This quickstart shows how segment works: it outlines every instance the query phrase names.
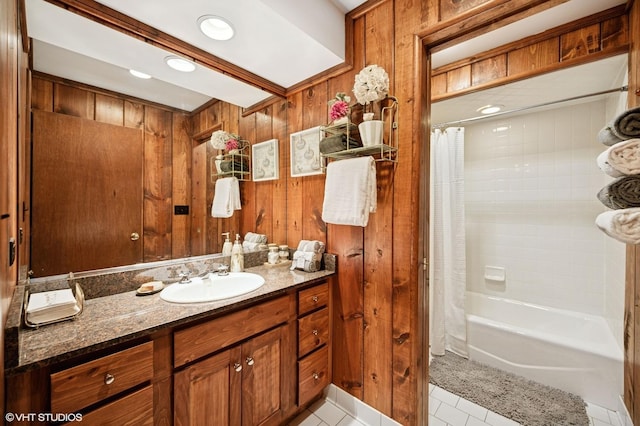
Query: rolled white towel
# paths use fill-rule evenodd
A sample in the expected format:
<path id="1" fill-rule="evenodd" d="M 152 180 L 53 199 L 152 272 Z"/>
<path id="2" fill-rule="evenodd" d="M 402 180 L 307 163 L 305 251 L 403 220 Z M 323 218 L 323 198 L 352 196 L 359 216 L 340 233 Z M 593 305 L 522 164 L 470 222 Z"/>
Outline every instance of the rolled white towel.
<path id="1" fill-rule="evenodd" d="M 316 240 L 301 240 L 298 245 L 297 250 L 303 252 L 307 252 L 324 253 L 325 246 L 323 242 Z"/>
<path id="2" fill-rule="evenodd" d="M 243 249 L 246 252 L 252 252 L 260 250 L 262 247 L 262 245 L 263 244 L 244 240 L 242 243 Z"/>
<path id="3" fill-rule="evenodd" d="M 258 243 L 266 243 L 267 241 L 267 236 L 264 234 L 259 234 L 251 232 L 247 232 L 245 236 L 244 241 L 246 241 Z"/>
<path id="4" fill-rule="evenodd" d="M 624 243 L 631 244 L 640 244 L 640 208 L 629 208 L 627 209 L 613 210 L 604 212 L 598 215 L 595 222 L 598 227 L 609 236 Z"/>
<path id="5" fill-rule="evenodd" d="M 640 139 L 630 139 L 616 144 L 608 148 L 597 157 L 597 163 L 601 170 L 610 176 L 615 177 L 621 177 L 627 175 L 635 175 L 640 174 Z"/>

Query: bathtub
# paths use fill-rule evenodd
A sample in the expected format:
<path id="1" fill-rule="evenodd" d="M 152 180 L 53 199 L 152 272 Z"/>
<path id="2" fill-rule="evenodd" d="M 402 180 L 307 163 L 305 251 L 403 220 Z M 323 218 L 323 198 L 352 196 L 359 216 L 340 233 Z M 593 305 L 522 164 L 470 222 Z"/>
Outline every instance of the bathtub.
<path id="1" fill-rule="evenodd" d="M 580 396 L 586 401 L 605 407 L 614 411 L 618 409 L 618 396 L 623 393 L 623 353 L 611 333 L 605 320 L 601 317 L 526 303 L 467 291 L 465 304 L 467 315 L 467 341 L 469 357 L 474 360 Z"/>

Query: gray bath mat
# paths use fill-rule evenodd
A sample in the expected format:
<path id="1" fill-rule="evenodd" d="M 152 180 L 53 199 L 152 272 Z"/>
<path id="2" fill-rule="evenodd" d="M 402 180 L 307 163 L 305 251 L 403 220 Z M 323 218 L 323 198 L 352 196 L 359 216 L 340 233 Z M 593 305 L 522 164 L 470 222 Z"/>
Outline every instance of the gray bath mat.
<path id="1" fill-rule="evenodd" d="M 434 356 L 429 368 L 430 379 L 431 383 L 501 415 L 527 426 L 589 425 L 584 401 L 578 396 L 528 380 L 522 377 L 469 360 L 449 352 L 444 356 Z"/>

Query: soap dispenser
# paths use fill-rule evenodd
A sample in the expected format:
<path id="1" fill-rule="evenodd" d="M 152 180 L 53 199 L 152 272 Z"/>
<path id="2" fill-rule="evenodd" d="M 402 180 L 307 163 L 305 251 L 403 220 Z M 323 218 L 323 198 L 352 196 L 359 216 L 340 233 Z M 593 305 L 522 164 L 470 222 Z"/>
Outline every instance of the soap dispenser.
<path id="1" fill-rule="evenodd" d="M 230 272 L 242 272 L 244 269 L 244 254 L 242 245 L 240 241 L 240 235 L 236 233 L 236 239 L 233 244 L 231 257 L 230 268 Z"/>
<path id="2" fill-rule="evenodd" d="M 226 237 L 223 245 L 222 252 L 222 256 L 231 256 L 232 252 L 232 244 L 229 239 L 230 232 L 225 232 L 227 233 L 222 233 L 221 235 Z"/>

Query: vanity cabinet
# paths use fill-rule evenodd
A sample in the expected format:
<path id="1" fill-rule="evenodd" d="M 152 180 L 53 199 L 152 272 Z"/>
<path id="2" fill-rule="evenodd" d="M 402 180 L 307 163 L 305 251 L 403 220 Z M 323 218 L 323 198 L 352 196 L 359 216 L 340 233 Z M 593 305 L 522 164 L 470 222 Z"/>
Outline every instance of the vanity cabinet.
<path id="1" fill-rule="evenodd" d="M 330 332 L 329 297 L 329 284 L 325 282 L 298 292 L 298 316 L 297 321 L 298 343 L 297 351 L 298 387 L 298 405 L 303 406 L 319 395 L 330 382 L 330 361 L 328 348 Z"/>
<path id="2" fill-rule="evenodd" d="M 174 425 L 275 425 L 279 424 L 288 408 L 282 385 L 286 372 L 291 370 L 286 354 L 286 346 L 288 342 L 288 333 L 286 324 L 255 337 L 244 343 L 195 363 L 174 374 Z"/>
<path id="3" fill-rule="evenodd" d="M 291 296 L 284 296 L 254 306 L 174 333 L 174 354 L 176 369 L 174 376 L 174 425 L 278 425 L 296 407 L 291 390 L 295 384 L 290 373 L 295 367 L 292 338 L 295 315 L 295 299 Z"/>

